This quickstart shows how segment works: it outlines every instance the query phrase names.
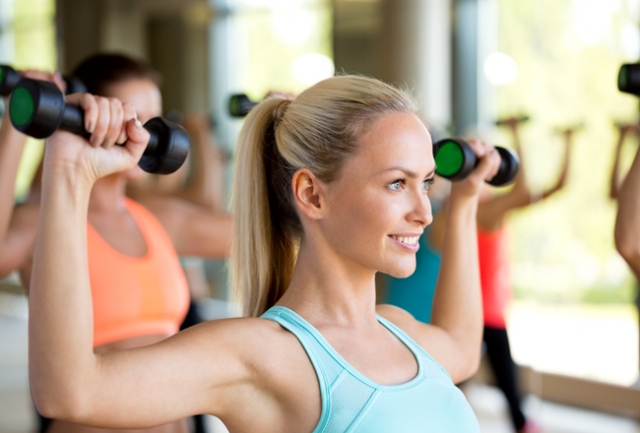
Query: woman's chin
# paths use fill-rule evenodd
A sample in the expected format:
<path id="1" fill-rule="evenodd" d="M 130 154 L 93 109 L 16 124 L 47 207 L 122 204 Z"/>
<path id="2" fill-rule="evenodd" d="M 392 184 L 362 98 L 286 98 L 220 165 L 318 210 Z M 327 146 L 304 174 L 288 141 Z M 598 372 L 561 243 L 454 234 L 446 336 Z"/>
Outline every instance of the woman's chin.
<path id="1" fill-rule="evenodd" d="M 412 264 L 408 264 L 404 266 L 395 266 L 387 270 L 381 272 L 385 273 L 395 278 L 406 278 L 410 276 L 415 272 L 416 266 L 415 260 Z"/>

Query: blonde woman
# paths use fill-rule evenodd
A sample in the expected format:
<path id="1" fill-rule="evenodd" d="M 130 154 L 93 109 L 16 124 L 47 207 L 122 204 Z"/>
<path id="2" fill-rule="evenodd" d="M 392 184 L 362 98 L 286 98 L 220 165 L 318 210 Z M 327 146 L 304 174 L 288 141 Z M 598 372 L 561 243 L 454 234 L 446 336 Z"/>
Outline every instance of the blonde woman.
<path id="1" fill-rule="evenodd" d="M 86 217 L 90 188 L 97 178 L 135 166 L 148 139 L 129 105 L 88 95 L 69 96 L 70 102 L 84 107 L 86 125 L 111 125 L 94 133 L 90 142 L 60 131 L 47 142 L 40 220 L 30 300 L 30 368 L 32 391 L 39 409 L 47 416 L 105 428 L 145 428 L 204 412 L 220 417 L 231 432 L 479 432 L 478 424 L 465 398 L 453 384 L 473 375 L 479 361 L 482 330 L 475 222 L 480 185 L 497 173 L 499 157 L 492 147 L 477 141 L 472 145 L 481 162 L 470 177 L 452 187 L 443 252 L 442 270 L 434 303 L 432 325 L 420 324 L 404 311 L 391 306 L 376 306 L 374 280 L 377 271 L 405 277 L 414 272 L 417 239 L 432 219 L 427 191 L 435 170 L 430 137 L 409 96 L 374 79 L 345 76 L 324 80 L 292 100 L 272 97 L 259 104 L 248 116 L 238 143 L 233 197 L 234 209 L 233 279 L 248 317 L 204 323 L 151 346 L 106 354 L 92 353 L 92 307 L 86 260 Z M 113 146 L 122 129 L 129 139 L 124 146 Z"/>

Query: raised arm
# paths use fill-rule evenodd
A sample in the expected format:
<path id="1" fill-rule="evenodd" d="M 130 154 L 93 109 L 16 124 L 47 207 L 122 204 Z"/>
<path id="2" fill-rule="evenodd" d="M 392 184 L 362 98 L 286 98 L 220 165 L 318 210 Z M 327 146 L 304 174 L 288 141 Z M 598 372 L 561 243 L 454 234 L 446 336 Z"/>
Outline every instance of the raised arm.
<path id="1" fill-rule="evenodd" d="M 532 195 L 526 181 L 526 172 L 523 161 L 521 141 L 519 131 L 519 126 L 522 120 L 515 118 L 511 118 L 503 121 L 501 125 L 508 128 L 512 137 L 513 146 L 520 159 L 520 165 L 512 189 L 507 193 L 493 198 L 480 204 L 478 210 L 478 225 L 486 229 L 494 230 L 500 227 L 507 212 L 512 209 L 529 205 L 532 201 Z"/>
<path id="2" fill-rule="evenodd" d="M 93 182 L 99 177 L 132 168 L 141 156 L 149 135 L 135 119 L 133 109 L 116 101 L 84 95 L 68 96 L 72 102 L 84 107 L 86 129 L 93 132 L 91 143 L 69 133 L 59 132 L 49 139 L 46 146 L 40 218 L 34 260 L 34 269 L 29 304 L 29 362 L 31 389 L 38 408 L 45 416 L 104 428 L 143 428 L 162 424 L 197 413 L 221 413 L 222 390 L 234 392 L 230 384 L 242 383 L 249 375 L 236 354 L 236 338 L 243 340 L 242 331 L 230 321 L 207 324 L 147 347 L 101 355 L 94 354 L 92 304 L 87 262 L 86 237 L 88 201 Z M 113 146 L 116 139 L 121 142 L 129 136 L 125 146 Z M 214 351 L 211 341 L 217 342 Z"/>
<path id="3" fill-rule="evenodd" d="M 549 197 L 559 191 L 565 186 L 567 177 L 573 143 L 573 137 L 577 128 L 568 128 L 562 131 L 562 135 L 564 144 L 564 155 L 560 174 L 557 180 L 552 186 L 538 194 L 534 195 L 531 192 L 526 181 L 526 163 L 523 159 L 523 154 L 517 128 L 519 124 L 515 121 L 506 123 L 512 130 L 514 146 L 520 158 L 520 163 L 519 170 L 512 189 L 506 194 L 500 195 L 480 204 L 478 211 L 478 223 L 480 227 L 490 231 L 499 229 L 503 225 L 505 216 L 512 210 L 528 206 L 534 203 L 538 199 L 544 199 Z"/>
<path id="4" fill-rule="evenodd" d="M 563 129 L 560 133 L 563 138 L 564 144 L 564 152 L 563 161 L 560 174 L 555 184 L 547 189 L 543 190 L 539 197 L 542 199 L 548 198 L 565 187 L 567 178 L 570 160 L 570 156 L 572 152 L 573 144 L 573 138 L 575 134 L 580 127 L 578 126 Z"/>
<path id="5" fill-rule="evenodd" d="M 472 140 L 471 145 L 481 162 L 470 176 L 463 181 L 453 183 L 447 206 L 442 255 L 442 261 L 433 304 L 431 325 L 427 325 L 417 321 L 404 311 L 392 306 L 380 306 L 378 309 L 381 314 L 393 321 L 406 331 L 446 369 L 456 384 L 465 380 L 475 373 L 480 361 L 482 330 L 482 313 L 476 227 L 476 215 L 480 188 L 485 179 L 491 179 L 497 172 L 500 160 L 496 151 L 489 145 Z"/>
<path id="6" fill-rule="evenodd" d="M 31 254 L 35 240 L 37 205 L 25 205 L 14 212 L 15 191 L 16 179 L 21 159 L 27 139 L 25 135 L 16 130 L 12 125 L 7 110 L 0 126 L 0 277 L 3 277 L 22 266 Z M 62 89 L 66 86 L 58 73 L 52 74 L 40 71 L 23 71 L 24 76 L 37 79 L 52 81 Z"/>
<path id="7" fill-rule="evenodd" d="M 618 251 L 631 268 L 637 278 L 640 279 L 640 148 L 639 148 L 626 179 L 623 181 L 619 191 L 618 200 L 618 210 L 616 218 L 614 235 L 616 247 Z"/>
<path id="8" fill-rule="evenodd" d="M 8 236 L 10 232 L 10 226 L 13 214 L 15 195 L 15 184 L 19 165 L 23 152 L 27 137 L 16 130 L 11 124 L 7 111 L 0 127 L 0 277 L 5 276 L 20 266 L 20 258 L 25 256 L 24 252 L 16 254 L 19 249 L 29 249 L 33 247 L 33 243 L 26 238 L 26 242 L 17 242 L 16 236 Z M 35 239 L 35 225 L 32 231 Z"/>
<path id="9" fill-rule="evenodd" d="M 617 200 L 622 180 L 620 177 L 620 165 L 621 151 L 626 137 L 632 132 L 640 132 L 638 124 L 616 124 L 619 134 L 617 143 L 615 147 L 614 162 L 611 174 L 609 196 L 612 199 Z"/>
<path id="10" fill-rule="evenodd" d="M 212 212 L 224 212 L 224 189 L 224 173 L 223 154 L 214 139 L 208 120 L 204 115 L 191 114 L 185 116 L 183 124 L 191 139 L 190 160 L 190 171 L 184 189 L 177 195 Z"/>

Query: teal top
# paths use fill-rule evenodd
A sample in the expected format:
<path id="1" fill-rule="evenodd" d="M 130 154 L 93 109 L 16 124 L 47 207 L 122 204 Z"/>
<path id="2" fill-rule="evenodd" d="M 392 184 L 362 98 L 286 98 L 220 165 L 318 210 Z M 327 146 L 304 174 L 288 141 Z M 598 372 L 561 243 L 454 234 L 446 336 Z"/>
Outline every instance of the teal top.
<path id="1" fill-rule="evenodd" d="M 416 255 L 416 270 L 410 277 L 399 279 L 388 276 L 388 286 L 386 303 L 398 306 L 412 314 L 414 318 L 422 322 L 426 323 L 430 322 L 433 299 L 435 294 L 436 284 L 441 263 L 441 256 L 440 252 L 431 246 L 428 241 L 429 235 L 429 227 L 427 227 L 419 240 L 420 247 Z"/>
<path id="2" fill-rule="evenodd" d="M 407 346 L 417 360 L 418 372 L 413 379 L 403 384 L 390 386 L 377 384 L 359 372 L 342 358 L 316 329 L 295 312 L 285 307 L 276 306 L 269 309 L 262 317 L 276 322 L 289 331 L 298 339 L 305 350 L 316 372 L 319 381 L 322 405 L 320 420 L 312 433 L 479 433 L 480 429 L 476 417 L 461 391 L 455 386 L 447 372 L 424 350 L 397 327 L 378 315 L 378 321 Z"/>

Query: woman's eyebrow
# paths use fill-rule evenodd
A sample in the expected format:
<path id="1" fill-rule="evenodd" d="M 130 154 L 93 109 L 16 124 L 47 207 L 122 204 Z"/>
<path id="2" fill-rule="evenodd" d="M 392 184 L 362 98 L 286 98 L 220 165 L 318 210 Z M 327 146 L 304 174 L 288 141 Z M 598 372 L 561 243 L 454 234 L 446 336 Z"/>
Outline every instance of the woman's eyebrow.
<path id="1" fill-rule="evenodd" d="M 382 171 L 381 174 L 390 171 L 400 171 L 406 174 L 407 177 L 412 178 L 419 178 L 420 176 L 415 172 L 411 170 L 399 166 L 395 166 L 389 168 Z M 429 178 L 433 176 L 435 173 L 435 168 L 425 176 L 425 178 Z"/>

